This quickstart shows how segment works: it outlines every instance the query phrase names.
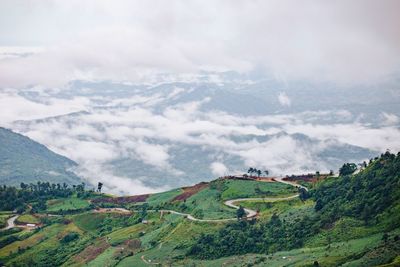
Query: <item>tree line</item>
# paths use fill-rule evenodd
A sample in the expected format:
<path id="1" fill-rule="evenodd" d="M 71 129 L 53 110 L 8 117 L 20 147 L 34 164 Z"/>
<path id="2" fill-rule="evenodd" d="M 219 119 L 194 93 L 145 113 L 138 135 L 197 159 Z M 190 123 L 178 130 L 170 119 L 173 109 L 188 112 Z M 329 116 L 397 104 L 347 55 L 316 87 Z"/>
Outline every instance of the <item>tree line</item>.
<path id="1" fill-rule="evenodd" d="M 247 172 L 251 177 L 253 173 L 257 175 L 259 178 L 263 172 L 264 173 L 265 173 L 266 176 L 268 176 L 269 172 L 268 170 L 261 171 L 260 169 L 255 169 L 257 168 L 250 167 Z"/>
<path id="2" fill-rule="evenodd" d="M 32 206 L 33 211 L 40 210 L 44 210 L 46 207 L 46 200 L 54 198 L 65 198 L 75 194 L 79 197 L 85 197 L 91 192 L 85 191 L 85 184 L 83 183 L 76 185 L 70 186 L 65 183 L 62 184 L 58 183 L 57 184 L 46 182 L 42 182 L 38 181 L 37 183 L 31 183 L 27 184 L 22 182 L 19 188 L 12 186 L 8 186 L 4 185 L 0 186 L 0 210 L 15 210 L 18 212 L 24 211 L 27 207 L 28 203 L 34 203 Z"/>

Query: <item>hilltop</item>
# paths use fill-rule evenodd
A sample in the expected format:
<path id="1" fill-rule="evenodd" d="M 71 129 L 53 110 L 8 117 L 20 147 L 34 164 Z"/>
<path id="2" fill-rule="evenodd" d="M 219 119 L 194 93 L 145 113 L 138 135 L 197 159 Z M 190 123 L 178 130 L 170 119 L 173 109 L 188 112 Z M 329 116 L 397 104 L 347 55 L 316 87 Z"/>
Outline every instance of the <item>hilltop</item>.
<path id="1" fill-rule="evenodd" d="M 14 215 L 9 211 L 3 210 L 3 220 L 12 217 L 19 226 L 0 232 L 0 260 L 7 266 L 171 266 L 379 266 L 398 266 L 400 259 L 400 155 L 386 153 L 374 159 L 356 174 L 348 174 L 337 177 L 325 175 L 311 177 L 307 176 L 292 176 L 268 179 L 227 177 L 161 193 L 121 197 L 116 197 L 85 190 L 81 187 L 36 190 L 21 208 L 22 215 Z M 22 196 L 31 190 L 15 190 L 15 196 Z"/>

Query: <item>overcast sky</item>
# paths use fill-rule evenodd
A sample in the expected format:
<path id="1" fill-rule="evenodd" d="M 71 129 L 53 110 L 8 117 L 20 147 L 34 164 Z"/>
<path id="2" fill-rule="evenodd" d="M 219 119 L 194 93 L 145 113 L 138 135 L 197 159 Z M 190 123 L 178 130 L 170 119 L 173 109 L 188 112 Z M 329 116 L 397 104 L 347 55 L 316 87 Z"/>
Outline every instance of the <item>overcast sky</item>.
<path id="1" fill-rule="evenodd" d="M 72 79 L 108 79 L 128 81 L 136 81 L 153 73 L 194 73 L 200 70 L 234 70 L 242 72 L 261 69 L 270 74 L 287 79 L 297 79 L 326 80 L 341 83 L 368 83 L 383 79 L 399 71 L 400 53 L 400 1 L 393 0 L 311 1 L 155 1 L 134 1 L 70 0 L 66 1 L 2 0 L 0 4 L 0 87 L 20 87 L 33 84 L 60 86 Z"/>

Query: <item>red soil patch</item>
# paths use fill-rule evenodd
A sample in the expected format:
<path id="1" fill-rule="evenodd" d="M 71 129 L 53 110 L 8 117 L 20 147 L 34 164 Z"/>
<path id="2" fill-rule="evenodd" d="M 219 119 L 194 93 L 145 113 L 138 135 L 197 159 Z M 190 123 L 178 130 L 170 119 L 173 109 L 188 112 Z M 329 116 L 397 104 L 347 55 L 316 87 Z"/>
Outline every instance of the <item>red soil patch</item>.
<path id="1" fill-rule="evenodd" d="M 132 203 L 141 202 L 145 202 L 146 200 L 150 195 L 148 194 L 142 194 L 144 195 L 129 196 L 125 197 L 107 198 L 97 198 L 92 200 L 93 203 L 99 203 L 103 202 L 110 203 L 119 204 Z"/>
<path id="2" fill-rule="evenodd" d="M 172 201 L 183 201 L 187 199 L 201 190 L 207 187 L 209 183 L 203 182 L 200 183 L 193 186 L 185 187 L 181 188 L 185 191 L 184 192 L 174 198 Z"/>
<path id="3" fill-rule="evenodd" d="M 87 247 L 77 255 L 73 258 L 76 263 L 86 263 L 94 259 L 99 255 L 105 251 L 110 246 L 105 239 L 106 238 L 103 238 L 99 240 L 94 244 Z"/>

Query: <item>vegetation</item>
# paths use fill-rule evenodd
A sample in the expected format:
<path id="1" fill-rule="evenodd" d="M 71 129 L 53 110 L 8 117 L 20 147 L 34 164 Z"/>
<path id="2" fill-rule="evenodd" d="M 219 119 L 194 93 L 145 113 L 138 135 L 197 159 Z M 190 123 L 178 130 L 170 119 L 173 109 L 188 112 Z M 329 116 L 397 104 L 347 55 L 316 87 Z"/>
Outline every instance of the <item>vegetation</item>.
<path id="1" fill-rule="evenodd" d="M 46 210 L 47 207 L 46 200 L 54 198 L 66 198 L 71 196 L 74 194 L 78 197 L 85 198 L 91 195 L 91 191 L 85 191 L 85 183 L 70 187 L 66 183 L 60 184 L 51 184 L 48 182 L 40 182 L 40 181 L 35 184 L 30 183 L 30 184 L 21 183 L 19 189 L 15 187 L 6 185 L 0 186 L 0 210 L 9 211 L 16 210 L 21 212 L 27 209 L 27 204 L 32 202 L 32 212 L 36 212 Z"/>
<path id="2" fill-rule="evenodd" d="M 314 217 L 305 216 L 292 222 L 282 221 L 275 213 L 268 222 L 250 223 L 242 221 L 228 225 L 216 233 L 200 236 L 196 243 L 191 248 L 188 254 L 201 259 L 210 259 L 233 255 L 251 253 L 270 253 L 302 247 L 306 240 L 316 235 L 342 218 L 349 217 L 362 220 L 367 227 L 372 224 L 376 225 L 384 221 L 383 231 L 390 231 L 400 226 L 400 213 L 393 211 L 398 210 L 400 203 L 400 153 L 396 156 L 387 152 L 377 159 L 371 162 L 363 172 L 353 176 L 346 175 L 322 181 L 311 194 L 316 203 L 315 208 L 316 212 Z"/>
<path id="3" fill-rule="evenodd" d="M 10 130 L 0 127 L 0 184 L 18 186 L 21 182 L 28 183 L 32 183 L 36 184 L 37 181 L 50 181 L 54 183 L 66 183 L 70 185 L 80 183 L 81 179 L 72 172 L 68 170 L 77 165 L 74 161 L 51 151 L 43 145 L 36 142 L 25 136 L 16 133 Z"/>
<path id="4" fill-rule="evenodd" d="M 17 223 L 22 224 L 29 224 L 27 223 L 36 224 L 40 222 L 40 220 L 38 218 L 32 215 L 28 214 L 24 214 L 24 215 L 19 216 L 17 220 Z"/>
<path id="5" fill-rule="evenodd" d="M 313 185 L 312 191 L 300 190 L 282 183 L 231 179 L 219 179 L 195 188 L 183 188 L 139 198 L 126 198 L 126 202 L 107 203 L 117 207 L 130 208 L 132 212 L 101 208 L 105 203 L 95 200 L 101 194 L 85 191 L 82 187 L 54 186 L 44 183 L 21 186 L 21 188 L 1 187 L 0 194 L 8 199 L 15 197 L 15 203 L 11 205 L 3 201 L 3 206 L 12 209 L 21 207 L 27 211 L 18 217 L 18 222 L 40 222 L 40 228 L 31 230 L 14 228 L 0 232 L 0 262 L 7 266 L 142 266 L 162 264 L 168 266 L 302 266 L 397 266 L 400 261 L 400 156 L 386 153 L 373 160 L 357 174 L 349 174 L 310 181 Z M 164 208 L 188 213 L 195 217 L 208 219 L 231 218 L 231 221 L 197 222 L 176 214 L 160 213 Z M 239 198 L 261 198 L 235 203 L 242 208 L 235 210 L 224 205 L 225 200 Z M 245 208 L 259 211 L 259 216 L 253 220 L 244 220 Z M 284 196 L 291 196 L 297 192 L 301 197 L 282 200 Z M 13 215 L 9 210 L 0 214 L 6 218 Z M 50 216 L 46 213 L 59 214 Z M 279 198 L 274 201 L 269 198 Z"/>

